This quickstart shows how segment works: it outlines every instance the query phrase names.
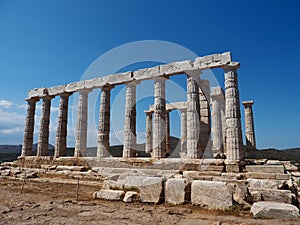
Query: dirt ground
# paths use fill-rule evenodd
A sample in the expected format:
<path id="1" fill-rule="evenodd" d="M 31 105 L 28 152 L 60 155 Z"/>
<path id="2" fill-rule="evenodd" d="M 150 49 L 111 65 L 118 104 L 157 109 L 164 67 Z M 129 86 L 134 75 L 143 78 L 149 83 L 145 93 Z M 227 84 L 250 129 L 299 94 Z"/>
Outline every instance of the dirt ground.
<path id="1" fill-rule="evenodd" d="M 164 204 L 155 205 L 151 204 L 114 202 L 101 200 L 92 200 L 92 193 L 100 189 L 102 184 L 81 182 L 79 188 L 78 203 L 76 200 L 76 180 L 72 180 L 62 183 L 44 180 L 40 182 L 25 181 L 22 195 L 22 180 L 14 180 L 0 179 L 0 224 L 86 224 L 183 224 L 187 225 L 192 224 L 219 224 L 262 224 L 266 225 L 281 224 L 292 224 L 296 225 L 300 224 L 300 219 L 286 220 L 256 220 L 252 218 L 249 212 L 237 211 L 224 212 L 222 211 L 209 211 L 196 206 L 189 205 L 175 206 Z"/>

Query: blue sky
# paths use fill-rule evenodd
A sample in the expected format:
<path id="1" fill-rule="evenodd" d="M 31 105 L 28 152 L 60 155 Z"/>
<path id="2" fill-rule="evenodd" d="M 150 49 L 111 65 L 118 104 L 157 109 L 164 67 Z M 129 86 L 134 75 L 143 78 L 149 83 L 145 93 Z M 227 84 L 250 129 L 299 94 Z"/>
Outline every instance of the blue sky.
<path id="1" fill-rule="evenodd" d="M 56 0 L 52 1 L 30 0 L 26 1 L 0 0 L 0 132 L 0 144 L 21 144 L 23 132 L 27 90 L 38 87 L 48 87 L 80 80 L 87 69 L 98 57 L 118 46 L 135 41 L 150 40 L 159 40 L 175 43 L 188 49 L 200 56 L 210 54 L 231 51 L 234 59 L 241 63 L 239 74 L 240 100 L 254 99 L 255 126 L 258 148 L 274 147 L 279 148 L 300 147 L 299 133 L 300 91 L 300 69 L 299 65 L 300 55 L 300 3 L 296 1 L 220 1 L 156 1 L 94 1 Z M 53 100 L 50 142 L 54 144 L 58 99 Z M 178 116 L 172 113 L 173 135 L 179 135 Z M 138 128 L 141 142 L 143 138 L 144 122 L 141 116 Z M 213 71 L 220 83 L 223 83 L 222 71 Z M 38 104 L 36 129 L 38 129 L 40 107 Z M 69 146 L 73 144 L 71 130 L 70 129 Z M 151 98 L 144 102 L 151 103 Z M 150 80 L 147 85 L 152 88 Z M 116 90 L 113 96 L 117 96 Z"/>

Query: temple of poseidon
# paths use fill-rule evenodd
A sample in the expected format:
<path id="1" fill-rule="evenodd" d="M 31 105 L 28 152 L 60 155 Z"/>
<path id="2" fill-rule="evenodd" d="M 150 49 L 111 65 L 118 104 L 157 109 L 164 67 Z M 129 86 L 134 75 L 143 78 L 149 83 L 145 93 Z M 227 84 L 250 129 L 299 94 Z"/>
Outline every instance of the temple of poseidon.
<path id="1" fill-rule="evenodd" d="M 160 65 L 154 67 L 96 78 L 48 88 L 39 88 L 30 90 L 26 99 L 28 105 L 21 156 L 14 163 L 0 164 L 0 176 L 11 176 L 38 179 L 40 174 L 63 175 L 73 179 L 97 180 L 103 182 L 102 189 L 94 193 L 94 199 L 122 200 L 126 202 L 140 201 L 150 203 L 166 202 L 172 204 L 190 203 L 211 209 L 225 210 L 237 205 L 245 209 L 250 209 L 255 218 L 286 218 L 299 217 L 299 199 L 298 190 L 300 175 L 297 168 L 288 161 L 260 159 L 252 159 L 248 157 L 249 153 L 257 151 L 252 107 L 254 102 L 250 100 L 242 102 L 245 113 L 245 143 L 243 143 L 238 78 L 239 63 L 233 61 L 230 52 L 195 58 L 194 62 L 189 60 Z M 126 95 L 124 125 L 124 137 L 122 157 L 112 157 L 110 150 L 110 93 L 113 88 L 121 84 L 126 84 Z M 150 157 L 140 157 L 137 151 L 136 130 L 136 88 L 139 83 L 150 79 L 154 81 L 154 104 L 149 106 L 144 112 L 146 116 L 146 140 L 144 152 Z M 97 142 L 97 153 L 93 156 L 87 156 L 87 137 L 88 105 L 89 93 L 94 89 L 101 89 Z M 75 148 L 73 156 L 67 155 L 67 145 L 68 102 L 70 95 L 79 92 Z M 186 74 L 187 84 L 187 102 L 166 102 L 166 82 L 170 76 L 182 75 Z M 181 135 L 178 157 L 171 157 L 172 151 L 170 144 L 170 114 L 172 110 L 180 110 Z M 54 157 L 48 154 L 49 127 L 51 100 L 56 97 L 60 98 Z M 210 88 L 209 81 L 200 78 L 202 71 L 216 68 L 223 68 L 225 80 L 224 90 L 220 87 Z M 36 102 L 42 100 L 42 112 L 38 140 L 37 153 L 33 156 L 33 143 Z"/>

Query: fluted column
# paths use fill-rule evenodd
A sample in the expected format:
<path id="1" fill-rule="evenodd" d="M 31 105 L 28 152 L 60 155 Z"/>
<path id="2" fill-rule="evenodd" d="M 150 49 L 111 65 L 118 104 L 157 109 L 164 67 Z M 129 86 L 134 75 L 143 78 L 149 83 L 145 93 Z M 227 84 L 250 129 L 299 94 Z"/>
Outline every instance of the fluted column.
<path id="1" fill-rule="evenodd" d="M 253 112 L 252 107 L 254 103 L 254 101 L 245 101 L 241 103 L 244 105 L 245 113 L 245 122 L 246 144 L 247 148 L 254 149 L 256 148 L 256 143 L 255 136 L 254 125 Z"/>
<path id="2" fill-rule="evenodd" d="M 199 72 L 197 71 L 189 71 L 191 72 L 187 73 L 188 77 L 187 86 L 187 120 L 187 158 L 194 159 L 203 157 L 202 156 L 203 152 L 201 152 L 200 139 L 200 116 L 199 93 L 199 87 L 197 81 L 197 80 L 199 76 Z"/>
<path id="3" fill-rule="evenodd" d="M 41 99 L 43 99 L 42 110 L 42 115 L 40 123 L 40 131 L 38 140 L 37 155 L 38 156 L 47 156 L 48 154 L 48 150 L 49 144 L 48 139 L 49 141 L 49 129 L 50 119 L 51 99 L 54 97 L 52 96 L 45 96 Z"/>
<path id="4" fill-rule="evenodd" d="M 241 121 L 239 93 L 238 85 L 237 70 L 239 67 L 239 63 L 232 63 L 223 68 L 225 72 L 225 97 L 226 105 L 225 103 L 226 125 L 226 164 L 232 164 L 242 159 L 244 155 L 242 147 L 243 147 L 242 140 Z"/>
<path id="5" fill-rule="evenodd" d="M 187 109 L 183 109 L 179 110 L 181 111 L 181 150 L 182 156 L 185 155 L 186 157 L 187 150 L 186 145 L 187 145 L 186 141 L 187 143 Z"/>
<path id="6" fill-rule="evenodd" d="M 68 109 L 69 95 L 70 97 L 71 93 L 61 93 L 60 96 L 59 110 L 57 126 L 56 137 L 56 141 L 54 157 L 57 157 L 66 156 L 67 142 L 67 133 L 68 113 Z"/>
<path id="7" fill-rule="evenodd" d="M 78 107 L 77 118 L 76 137 L 75 148 L 74 157 L 78 157 L 85 156 L 87 148 L 87 138 L 88 118 L 88 95 L 90 91 L 89 89 L 84 89 L 86 90 L 80 90 L 79 93 L 79 98 Z"/>
<path id="8" fill-rule="evenodd" d="M 100 111 L 98 129 L 98 138 L 97 157 L 98 157 L 102 158 L 111 156 L 110 155 L 109 151 L 110 145 L 109 141 L 110 125 L 110 92 L 112 88 L 111 86 L 103 86 L 102 89 L 100 103 Z"/>
<path id="9" fill-rule="evenodd" d="M 218 155 L 222 155 L 224 154 L 223 141 L 223 127 L 221 111 L 222 111 L 222 102 L 224 101 L 224 97 L 223 90 L 219 87 L 215 87 L 213 88 L 212 89 L 211 97 L 212 103 L 212 123 L 213 143 L 213 148 L 212 148 L 214 156 Z"/>
<path id="10" fill-rule="evenodd" d="M 166 104 L 165 82 L 165 78 L 159 77 L 154 79 L 154 110 L 153 137 L 153 152 L 152 157 L 157 158 L 162 158 L 166 156 L 166 126 L 165 122 Z"/>
<path id="11" fill-rule="evenodd" d="M 22 151 L 21 156 L 31 156 L 32 154 L 33 141 L 34 127 L 35 118 L 36 102 L 40 99 L 36 98 L 32 98 L 34 99 L 28 99 L 26 100 L 28 104 L 27 108 L 27 112 L 25 126 L 24 134 L 23 138 Z"/>
<path id="12" fill-rule="evenodd" d="M 211 128 L 211 122 L 210 101 L 210 85 L 208 80 L 199 80 L 199 91 L 200 111 L 200 136 L 201 148 L 202 152 L 206 151 L 204 155 L 211 157 L 212 155 L 211 149 L 207 148 L 208 144 L 210 140 Z"/>
<path id="13" fill-rule="evenodd" d="M 145 149 L 145 153 L 150 153 L 152 150 L 152 116 L 153 112 L 151 111 L 145 111 L 146 115 L 146 140 Z"/>
<path id="14" fill-rule="evenodd" d="M 170 138 L 170 110 L 166 110 L 165 120 L 166 126 L 166 153 L 169 154 L 171 153 Z"/>
<path id="15" fill-rule="evenodd" d="M 126 99 L 125 108 L 124 129 L 124 135 L 123 154 L 123 158 L 128 158 L 137 156 L 136 155 L 136 87 L 137 83 L 135 82 L 131 82 L 127 84 L 126 89 Z"/>

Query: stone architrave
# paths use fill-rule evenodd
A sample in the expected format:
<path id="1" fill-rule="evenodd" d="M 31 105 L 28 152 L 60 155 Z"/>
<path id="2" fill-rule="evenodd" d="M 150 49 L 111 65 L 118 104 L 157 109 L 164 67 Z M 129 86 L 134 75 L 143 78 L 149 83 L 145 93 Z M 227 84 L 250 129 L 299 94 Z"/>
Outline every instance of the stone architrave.
<path id="1" fill-rule="evenodd" d="M 100 111 L 98 127 L 98 142 L 97 153 L 97 157 L 102 158 L 109 157 L 110 155 L 109 151 L 110 145 L 109 141 L 110 125 L 110 92 L 112 88 L 112 86 L 103 86 L 102 89 L 100 103 Z"/>
<path id="2" fill-rule="evenodd" d="M 79 99 L 77 117 L 76 138 L 75 146 L 74 157 L 81 157 L 86 155 L 87 145 L 87 137 L 88 117 L 88 95 L 91 90 L 89 89 L 84 89 L 79 91 Z"/>
<path id="3" fill-rule="evenodd" d="M 225 101 L 226 101 L 225 105 L 226 109 L 225 108 L 226 120 L 226 164 L 235 164 L 239 161 L 243 159 L 244 155 L 243 153 L 243 149 L 241 125 L 240 103 L 239 94 L 238 83 L 237 70 L 240 66 L 239 63 L 233 62 L 224 67 L 223 67 L 225 74 Z"/>
<path id="4" fill-rule="evenodd" d="M 166 128 L 166 153 L 169 154 L 171 153 L 170 144 L 170 140 L 171 142 L 170 137 L 170 111 L 172 110 L 166 110 L 165 120 Z"/>
<path id="5" fill-rule="evenodd" d="M 70 97 L 71 93 L 65 93 L 67 92 L 60 94 L 60 98 L 59 109 L 58 119 L 56 135 L 56 141 L 54 157 L 57 157 L 66 156 L 67 142 L 67 133 L 68 113 L 68 109 L 69 95 Z"/>
<path id="6" fill-rule="evenodd" d="M 136 82 L 132 82 L 127 84 L 126 89 L 126 98 L 125 109 L 124 130 L 124 135 L 123 154 L 123 158 L 128 158 L 137 156 L 136 155 L 136 87 L 137 83 Z"/>
<path id="7" fill-rule="evenodd" d="M 162 158 L 166 157 L 166 126 L 165 122 L 166 104 L 166 97 L 165 84 L 166 78 L 162 77 L 159 77 L 154 79 L 154 108 L 153 129 L 153 152 L 152 157 L 155 158 Z"/>
<path id="8" fill-rule="evenodd" d="M 25 126 L 23 141 L 22 150 L 21 156 L 31 156 L 32 154 L 33 141 L 34 127 L 35 118 L 36 102 L 40 99 L 38 98 L 31 98 L 33 99 L 28 99 L 26 100 L 28 104 L 27 108 L 27 112 Z"/>
<path id="9" fill-rule="evenodd" d="M 152 113 L 153 115 L 152 111 L 145 111 L 146 115 L 146 140 L 145 149 L 145 153 L 150 153 L 152 150 Z"/>
<path id="10" fill-rule="evenodd" d="M 187 103 L 188 101 L 187 110 L 187 158 L 192 159 L 194 159 L 201 158 L 203 153 L 201 150 L 200 133 L 200 116 L 199 93 L 199 87 L 197 81 L 199 77 L 199 71 L 190 71 L 185 73 L 188 75 L 187 88 Z"/>
<path id="11" fill-rule="evenodd" d="M 254 149 L 256 148 L 256 144 L 254 127 L 254 123 L 252 106 L 254 103 L 254 101 L 245 101 L 241 103 L 244 105 L 245 111 L 245 120 L 246 146 L 250 149 Z"/>
<path id="12" fill-rule="evenodd" d="M 53 97 L 54 96 L 50 96 L 46 95 L 47 96 L 42 97 L 43 101 L 42 108 L 42 115 L 40 123 L 40 131 L 38 140 L 37 155 L 38 156 L 47 156 L 48 154 L 48 150 L 49 144 L 48 139 L 49 141 L 49 130 L 50 118 L 51 100 Z"/>
<path id="13" fill-rule="evenodd" d="M 184 158 L 185 156 L 186 158 L 187 150 L 187 142 L 186 144 L 187 140 L 187 109 L 182 109 L 180 110 L 181 114 L 181 147 L 180 156 Z"/>
<path id="14" fill-rule="evenodd" d="M 221 87 L 217 86 L 219 87 L 214 87 L 213 86 L 211 95 L 212 115 L 212 123 L 213 143 L 213 147 L 212 149 L 214 156 L 218 155 L 223 155 L 224 153 L 224 144 L 223 139 L 224 135 L 223 132 L 224 128 L 223 127 L 224 125 L 222 121 L 222 111 L 224 111 L 225 104 L 224 103 L 224 93 Z"/>

